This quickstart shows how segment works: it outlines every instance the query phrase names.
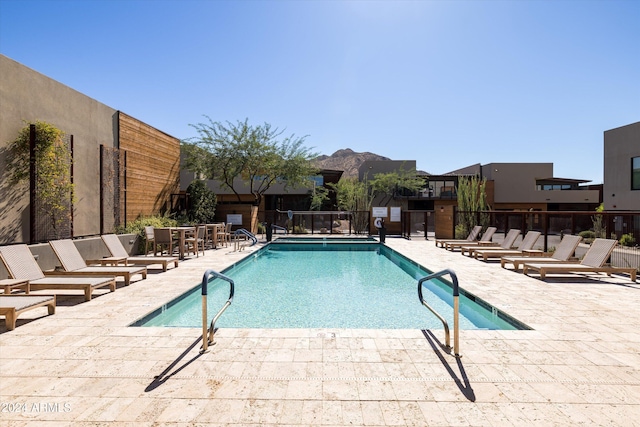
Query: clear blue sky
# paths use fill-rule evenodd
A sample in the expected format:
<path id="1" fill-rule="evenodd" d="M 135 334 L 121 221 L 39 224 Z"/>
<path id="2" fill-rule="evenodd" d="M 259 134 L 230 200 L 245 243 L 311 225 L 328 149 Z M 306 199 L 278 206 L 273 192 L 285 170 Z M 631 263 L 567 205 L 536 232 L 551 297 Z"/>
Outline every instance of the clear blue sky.
<path id="1" fill-rule="evenodd" d="M 183 140 L 196 134 L 191 125 L 208 116 L 217 121 L 248 120 L 256 125 L 265 122 L 299 136 L 307 135 L 306 145 L 325 155 L 342 148 L 372 152 L 398 160 L 416 160 L 418 168 L 437 175 L 475 163 L 506 162 L 553 162 L 556 177 L 588 179 L 601 184 L 603 175 L 603 131 L 640 121 L 640 0 L 564 1 L 331 1 L 77 0 L 0 0 L 0 53 L 102 102 Z"/>

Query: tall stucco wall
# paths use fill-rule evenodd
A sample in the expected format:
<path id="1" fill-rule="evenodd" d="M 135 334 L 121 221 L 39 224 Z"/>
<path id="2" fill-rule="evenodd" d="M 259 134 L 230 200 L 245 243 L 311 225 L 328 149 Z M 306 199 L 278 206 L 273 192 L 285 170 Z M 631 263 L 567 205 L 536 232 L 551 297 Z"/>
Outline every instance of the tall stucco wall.
<path id="1" fill-rule="evenodd" d="M 74 235 L 80 236 L 100 233 L 100 215 L 99 148 L 100 143 L 113 148 L 117 143 L 117 117 L 116 110 L 86 96 L 5 56 L 0 55 L 0 170 L 2 174 L 0 178 L 0 244 L 29 242 L 29 199 L 27 182 L 19 186 L 11 186 L 6 175 L 5 159 L 8 145 L 16 138 L 20 129 L 25 125 L 23 121 L 45 121 L 74 136 L 74 179 L 76 186 L 77 200 L 74 213 Z"/>
<path id="2" fill-rule="evenodd" d="M 604 132 L 604 174 L 603 203 L 606 210 L 640 210 L 640 190 L 631 190 L 631 158 L 640 157 L 640 121 L 632 124 L 609 130 Z"/>

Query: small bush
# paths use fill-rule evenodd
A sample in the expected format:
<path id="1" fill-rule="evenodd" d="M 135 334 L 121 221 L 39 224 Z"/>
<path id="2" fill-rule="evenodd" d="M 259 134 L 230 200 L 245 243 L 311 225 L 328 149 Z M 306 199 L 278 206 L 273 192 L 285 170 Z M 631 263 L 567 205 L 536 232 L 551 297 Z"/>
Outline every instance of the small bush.
<path id="1" fill-rule="evenodd" d="M 465 225 L 463 224 L 459 224 L 455 226 L 455 239 L 465 239 L 468 237 L 469 233 Z"/>
<path id="2" fill-rule="evenodd" d="M 584 230 L 579 233 L 585 243 L 589 243 L 593 241 L 596 237 L 596 233 L 594 231 L 588 230 Z"/>
<path id="3" fill-rule="evenodd" d="M 622 235 L 619 241 L 622 246 L 635 246 L 636 241 L 634 237 L 631 233 L 626 234 Z"/>
<path id="4" fill-rule="evenodd" d="M 294 228 L 294 234 L 308 234 L 308 230 L 303 226 L 299 225 L 296 225 Z"/>
<path id="5" fill-rule="evenodd" d="M 139 236 L 138 243 L 139 241 L 139 253 L 144 252 L 145 238 L 144 228 L 147 226 L 158 227 L 174 227 L 178 225 L 178 222 L 172 218 L 164 216 L 155 216 L 151 217 L 142 217 L 130 222 L 125 226 L 116 228 L 116 234 L 134 234 Z"/>

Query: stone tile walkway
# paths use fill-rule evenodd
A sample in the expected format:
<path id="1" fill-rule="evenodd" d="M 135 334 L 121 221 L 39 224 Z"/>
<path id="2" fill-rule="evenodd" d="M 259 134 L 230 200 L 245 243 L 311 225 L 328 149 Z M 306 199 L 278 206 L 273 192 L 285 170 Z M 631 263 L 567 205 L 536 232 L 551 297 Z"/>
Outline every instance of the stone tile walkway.
<path id="1" fill-rule="evenodd" d="M 387 238 L 387 245 L 434 271 L 450 267 L 456 272 L 463 288 L 532 327 L 529 331 L 460 331 L 460 358 L 455 358 L 441 348 L 443 330 L 261 329 L 220 329 L 209 353 L 199 354 L 201 330 L 196 328 L 135 328 L 127 325 L 200 282 L 206 268 L 221 270 L 250 253 L 219 249 L 182 262 L 179 268 L 150 274 L 146 280 L 119 287 L 115 293 L 97 291 L 94 300 L 84 303 L 80 294 L 60 297 L 55 316 L 35 310 L 20 316 L 16 330 L 8 332 L 0 320 L 0 425 L 7 426 L 229 426 L 521 426 L 577 425 L 624 426 L 640 425 L 640 285 L 622 276 L 552 276 L 542 281 L 500 268 L 499 263 L 486 263 L 434 247 L 434 241 Z"/>

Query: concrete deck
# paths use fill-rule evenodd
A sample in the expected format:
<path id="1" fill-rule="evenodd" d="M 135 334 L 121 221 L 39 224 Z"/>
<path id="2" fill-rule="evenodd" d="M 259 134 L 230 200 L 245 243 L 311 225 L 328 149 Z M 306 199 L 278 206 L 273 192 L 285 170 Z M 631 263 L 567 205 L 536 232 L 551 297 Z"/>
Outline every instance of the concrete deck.
<path id="1" fill-rule="evenodd" d="M 525 426 L 574 425 L 627 426 L 640 425 L 640 283 L 633 283 L 626 277 L 563 275 L 542 281 L 436 247 L 433 241 L 387 238 L 387 245 L 434 271 L 450 267 L 456 271 L 462 287 L 534 328 L 529 331 L 460 331 L 460 360 L 442 350 L 443 331 L 397 330 L 292 329 L 282 330 L 246 329 L 220 329 L 210 353 L 199 355 L 201 330 L 185 328 L 134 328 L 127 325 L 200 282 L 206 268 L 222 269 L 248 254 L 219 249 L 182 262 L 178 268 L 150 274 L 148 278 L 125 287 L 120 283 L 116 292 L 97 290 L 92 301 L 84 303 L 82 295 L 59 296 L 56 314 L 48 317 L 45 308 L 22 314 L 14 331 L 7 332 L 3 319 L 0 323 L 0 424 L 4 426 L 188 426 L 270 426 Z"/>

